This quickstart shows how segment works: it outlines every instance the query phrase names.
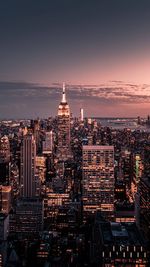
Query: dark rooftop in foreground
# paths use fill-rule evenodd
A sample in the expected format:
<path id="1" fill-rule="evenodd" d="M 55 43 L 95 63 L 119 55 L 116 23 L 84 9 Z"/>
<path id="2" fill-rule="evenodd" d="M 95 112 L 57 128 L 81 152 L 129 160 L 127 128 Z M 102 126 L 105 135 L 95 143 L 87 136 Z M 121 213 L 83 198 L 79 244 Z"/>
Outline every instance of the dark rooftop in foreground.
<path id="1" fill-rule="evenodd" d="M 113 222 L 109 223 L 105 222 L 103 224 L 103 221 L 100 225 L 103 242 L 110 245 L 116 243 L 114 244 L 120 245 L 124 244 L 125 245 L 134 245 L 138 246 L 143 245 L 144 241 L 142 237 L 135 224 L 136 223 L 121 223 Z"/>

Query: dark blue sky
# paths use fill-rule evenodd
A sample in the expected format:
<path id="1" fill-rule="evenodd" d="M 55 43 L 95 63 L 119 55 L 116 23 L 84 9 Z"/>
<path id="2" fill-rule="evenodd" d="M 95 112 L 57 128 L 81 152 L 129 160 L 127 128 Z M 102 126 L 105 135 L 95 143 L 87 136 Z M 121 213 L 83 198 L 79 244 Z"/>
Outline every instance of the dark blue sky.
<path id="1" fill-rule="evenodd" d="M 0 2 L 0 81 L 11 82 L 22 82 L 43 84 L 49 86 L 56 82 L 61 83 L 65 81 L 69 84 L 100 84 L 112 80 L 120 80 L 126 82 L 132 82 L 138 84 L 150 83 L 149 69 L 150 69 L 150 0 L 52 0 L 25 0 L 6 0 Z M 0 112 L 1 116 L 10 116 L 9 107 L 7 111 L 3 107 L 6 97 L 8 96 L 4 86 L 0 86 L 1 94 L 3 94 L 3 104 L 0 99 Z M 35 111 L 39 115 L 43 115 L 48 113 L 48 111 L 43 111 L 43 105 L 41 110 Z M 17 106 L 17 100 L 11 91 L 9 95 L 9 102 L 12 97 Z M 54 106 L 50 113 L 55 114 Z M 94 116 L 98 111 L 98 106 L 96 111 L 94 111 Z M 124 86 L 121 91 L 125 93 Z M 21 105 L 21 98 L 18 104 Z M 26 88 L 27 92 L 31 88 Z M 145 110 L 140 114 L 145 114 Z M 117 109 L 116 114 L 120 111 Z"/>

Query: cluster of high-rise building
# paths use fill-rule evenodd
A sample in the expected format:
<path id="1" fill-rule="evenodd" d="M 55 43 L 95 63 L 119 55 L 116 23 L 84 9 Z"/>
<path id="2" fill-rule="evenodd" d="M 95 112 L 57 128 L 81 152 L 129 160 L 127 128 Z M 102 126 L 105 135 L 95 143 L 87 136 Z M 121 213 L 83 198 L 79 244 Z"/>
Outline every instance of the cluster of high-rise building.
<path id="1" fill-rule="evenodd" d="M 81 107 L 79 118 L 72 118 L 66 97 L 65 84 L 63 84 L 62 98 L 58 108 L 58 115 L 54 118 L 5 122 L 1 120 L 0 133 L 0 267 L 21 266 L 36 266 L 137 266 L 149 266 L 150 262 L 150 152 L 150 136 L 149 132 L 128 129 L 116 129 L 109 127 L 103 127 L 97 119 L 85 118 Z"/>

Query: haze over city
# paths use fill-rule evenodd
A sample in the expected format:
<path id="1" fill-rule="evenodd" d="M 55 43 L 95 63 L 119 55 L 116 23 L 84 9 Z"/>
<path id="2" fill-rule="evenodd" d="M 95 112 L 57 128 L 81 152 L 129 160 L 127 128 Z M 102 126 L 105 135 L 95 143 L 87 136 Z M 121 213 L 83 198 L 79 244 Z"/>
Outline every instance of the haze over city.
<path id="1" fill-rule="evenodd" d="M 59 95 L 62 85 L 62 81 L 66 81 L 66 88 L 72 112 L 76 117 L 79 113 L 80 106 L 85 109 L 85 116 L 107 117 L 112 116 L 116 117 L 147 116 L 150 105 L 150 80 L 149 76 L 150 62 L 150 39 L 149 35 L 150 17 L 150 2 L 143 0 L 110 1 L 106 0 L 96 1 L 57 1 L 27 1 L 7 0 L 0 3 L 0 30 L 1 34 L 0 51 L 0 118 L 7 118 L 44 117 L 56 115 L 56 107 L 59 101 Z"/>

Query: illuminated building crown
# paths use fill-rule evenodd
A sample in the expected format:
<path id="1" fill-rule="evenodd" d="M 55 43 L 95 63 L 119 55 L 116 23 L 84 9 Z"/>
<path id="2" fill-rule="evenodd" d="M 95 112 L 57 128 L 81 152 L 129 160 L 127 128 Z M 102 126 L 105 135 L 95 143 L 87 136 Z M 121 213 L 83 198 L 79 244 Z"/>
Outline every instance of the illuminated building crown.
<path id="1" fill-rule="evenodd" d="M 62 99 L 59 105 L 58 112 L 58 116 L 63 116 L 61 115 L 70 116 L 70 109 L 68 104 L 66 100 L 65 84 L 66 83 L 63 83 L 63 86 Z"/>

